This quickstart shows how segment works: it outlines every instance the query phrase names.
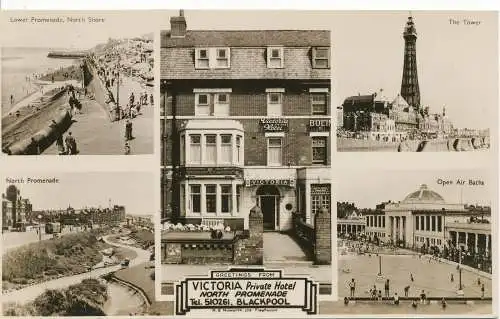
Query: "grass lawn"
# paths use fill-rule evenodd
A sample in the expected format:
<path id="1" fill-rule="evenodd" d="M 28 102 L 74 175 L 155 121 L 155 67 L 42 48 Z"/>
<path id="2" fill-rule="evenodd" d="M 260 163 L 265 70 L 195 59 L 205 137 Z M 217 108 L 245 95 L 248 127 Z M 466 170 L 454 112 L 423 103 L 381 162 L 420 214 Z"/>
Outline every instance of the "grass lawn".
<path id="1" fill-rule="evenodd" d="M 2 259 L 2 289 L 20 288 L 29 284 L 39 283 L 61 277 L 87 272 L 89 268 L 98 263 L 102 260 L 102 256 L 99 251 L 110 246 L 104 243 L 99 242 L 93 232 L 82 232 L 78 233 L 65 235 L 59 238 L 46 240 L 36 243 L 32 243 L 12 250 L 6 253 Z"/>
<path id="2" fill-rule="evenodd" d="M 154 268 L 150 268 L 150 266 L 154 266 L 154 262 L 148 262 L 129 268 L 120 270 L 114 273 L 115 277 L 142 289 L 151 304 L 149 314 L 152 315 L 173 315 L 173 302 L 166 302 L 156 301 L 154 281 L 151 277 L 151 274 L 154 273 Z"/>

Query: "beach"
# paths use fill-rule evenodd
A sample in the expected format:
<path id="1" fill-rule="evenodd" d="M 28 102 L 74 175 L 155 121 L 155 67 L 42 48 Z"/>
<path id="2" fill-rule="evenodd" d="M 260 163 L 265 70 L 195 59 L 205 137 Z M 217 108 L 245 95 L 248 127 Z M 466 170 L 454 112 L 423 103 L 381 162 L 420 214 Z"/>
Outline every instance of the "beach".
<path id="1" fill-rule="evenodd" d="M 10 96 L 13 95 L 14 99 L 14 105 L 31 95 L 39 90 L 40 84 L 32 76 L 36 74 L 41 75 L 49 72 L 53 72 L 61 68 L 68 67 L 76 63 L 79 60 L 67 59 L 56 59 L 46 57 L 51 48 L 3 48 L 1 56 L 2 78 L 2 116 L 11 111 L 11 106 Z"/>

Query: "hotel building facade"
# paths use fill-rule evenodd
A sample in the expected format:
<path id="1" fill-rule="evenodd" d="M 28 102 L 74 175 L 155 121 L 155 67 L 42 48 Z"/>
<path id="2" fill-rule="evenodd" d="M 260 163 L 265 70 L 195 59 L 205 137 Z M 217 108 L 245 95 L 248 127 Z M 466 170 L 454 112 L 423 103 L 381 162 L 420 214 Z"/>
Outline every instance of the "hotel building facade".
<path id="1" fill-rule="evenodd" d="M 293 214 L 301 214 L 307 223 L 313 224 L 314 216 L 322 207 L 331 208 L 330 150 L 331 146 L 330 119 L 330 32 L 320 30 L 214 31 L 188 31 L 186 20 L 181 11 L 180 16 L 171 18 L 171 30 L 161 32 L 161 85 L 162 179 L 161 183 L 162 201 L 162 220 L 177 223 L 215 225 L 221 223 L 234 229 L 247 229 L 250 209 L 256 205 L 262 209 L 264 230 L 285 231 L 293 227 Z"/>

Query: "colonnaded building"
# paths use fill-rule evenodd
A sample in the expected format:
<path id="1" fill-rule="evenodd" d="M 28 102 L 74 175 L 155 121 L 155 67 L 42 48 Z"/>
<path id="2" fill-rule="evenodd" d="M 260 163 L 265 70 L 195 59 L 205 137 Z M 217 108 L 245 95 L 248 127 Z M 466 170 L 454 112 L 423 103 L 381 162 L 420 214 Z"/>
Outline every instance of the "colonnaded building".
<path id="1" fill-rule="evenodd" d="M 234 229 L 247 229 L 249 210 L 257 204 L 263 212 L 264 229 L 282 231 L 292 228 L 293 213 L 301 213 L 305 221 L 312 224 L 315 215 L 323 206 L 330 210 L 331 185 L 330 172 L 330 32 L 317 30 L 217 31 L 202 31 L 188 30 L 186 20 L 181 11 L 180 16 L 170 18 L 171 30 L 161 33 L 162 176 L 162 221 L 212 225 L 222 223 Z"/>
<path id="2" fill-rule="evenodd" d="M 492 229 L 491 218 L 491 207 L 486 207 L 452 203 L 447 202 L 439 193 L 429 189 L 427 185 L 421 185 L 419 189 L 407 195 L 402 201 L 396 202 L 390 201 L 377 205 L 376 209 L 354 211 L 348 216 L 337 221 L 337 230 L 339 234 L 362 234 L 370 238 L 378 238 L 381 242 L 390 243 L 409 248 L 419 249 L 423 247 L 436 247 L 441 250 L 446 246 L 451 246 L 477 253 L 486 252 L 491 257 L 491 233 Z"/>

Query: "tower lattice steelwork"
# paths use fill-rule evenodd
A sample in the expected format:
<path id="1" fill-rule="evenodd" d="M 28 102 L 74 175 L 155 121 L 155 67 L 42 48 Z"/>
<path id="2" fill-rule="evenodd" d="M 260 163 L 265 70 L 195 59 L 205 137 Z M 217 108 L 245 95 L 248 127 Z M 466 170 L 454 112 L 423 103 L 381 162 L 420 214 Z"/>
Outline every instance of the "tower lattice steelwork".
<path id="1" fill-rule="evenodd" d="M 403 35 L 405 41 L 404 58 L 402 81 L 400 94 L 415 110 L 420 111 L 420 95 L 417 71 L 416 48 L 417 33 L 412 16 L 409 16 L 406 24 Z"/>

